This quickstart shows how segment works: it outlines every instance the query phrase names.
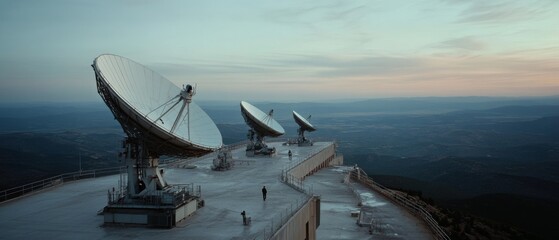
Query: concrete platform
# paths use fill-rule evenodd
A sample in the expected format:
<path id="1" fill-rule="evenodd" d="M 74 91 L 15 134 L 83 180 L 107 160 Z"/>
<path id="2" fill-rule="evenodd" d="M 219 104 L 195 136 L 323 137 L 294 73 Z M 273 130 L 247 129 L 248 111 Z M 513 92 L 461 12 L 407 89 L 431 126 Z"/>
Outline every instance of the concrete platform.
<path id="1" fill-rule="evenodd" d="M 386 199 L 381 195 L 357 183 L 343 184 L 344 178 L 352 167 L 341 166 L 324 169 L 311 176 L 306 179 L 307 184 L 311 184 L 315 194 L 321 195 L 321 224 L 317 231 L 317 239 L 415 239 L 419 240 L 424 239 L 434 239 L 428 228 L 425 224 L 403 209 Z M 363 206 L 367 206 L 373 209 L 373 218 L 375 225 L 373 234 L 369 234 L 368 227 L 359 227 L 356 223 L 358 218 L 350 216 L 352 211 L 359 211 L 358 203 L 360 200 Z"/>
<path id="2" fill-rule="evenodd" d="M 164 177 L 169 184 L 180 184 L 191 183 L 201 186 L 205 206 L 172 229 L 160 229 L 137 227 L 103 227 L 103 216 L 97 214 L 107 203 L 107 191 L 118 184 L 119 175 L 77 181 L 64 184 L 36 194 L 0 204 L 0 226 L 2 239 L 254 239 L 267 239 L 281 221 L 287 218 L 311 197 L 281 182 L 280 173 L 333 144 L 332 142 L 316 142 L 312 147 L 284 146 L 280 143 L 268 144 L 277 148 L 277 154 L 272 157 L 247 158 L 243 147 L 233 151 L 233 159 L 240 161 L 233 169 L 226 171 L 212 171 L 213 155 L 191 160 L 186 165 L 196 165 L 194 169 L 180 167 L 180 163 L 165 168 Z M 412 216 L 381 197 L 358 185 L 349 185 L 342 183 L 344 167 L 323 169 L 305 179 L 305 184 L 316 195 L 321 195 L 321 222 L 317 232 L 317 239 L 432 239 L 429 232 Z M 350 212 L 357 210 L 358 195 L 362 196 L 364 204 L 371 204 L 378 209 L 377 216 L 380 222 L 391 226 L 387 235 L 370 235 L 367 229 L 356 225 L 356 218 L 350 216 Z M 252 219 L 252 224 L 248 226 L 242 225 L 242 218 L 240 214 L 244 210 Z M 268 192 L 267 201 L 262 201 L 261 186 L 266 186 Z M 292 160 L 287 156 L 290 149 L 293 154 Z"/>
<path id="3" fill-rule="evenodd" d="M 309 196 L 294 189 L 280 181 L 280 173 L 287 167 L 332 144 L 331 142 L 322 142 L 310 147 L 284 146 L 279 143 L 268 144 L 277 148 L 277 154 L 272 157 L 264 157 L 246 158 L 244 148 L 233 150 L 233 159 L 245 160 L 243 164 L 238 164 L 230 171 L 212 171 L 213 156 L 203 157 L 190 162 L 197 167 L 193 169 L 173 168 L 165 168 L 165 178 L 168 183 L 193 183 L 202 187 L 202 196 L 206 205 L 184 221 L 180 222 L 175 229 L 159 229 L 120 227 L 103 227 L 103 215 L 96 215 L 107 203 L 107 191 L 118 184 L 118 175 L 72 182 L 29 196 L 5 203 L 0 205 L 0 227 L 3 231 L 2 238 L 17 239 L 186 239 L 260 239 L 270 234 L 274 226 L 308 200 Z M 240 213 L 244 210 L 252 219 L 252 224 L 244 227 Z M 261 190 L 264 185 L 268 189 L 267 200 L 263 202 Z M 294 153 L 291 161 L 287 155 L 290 149 Z"/>

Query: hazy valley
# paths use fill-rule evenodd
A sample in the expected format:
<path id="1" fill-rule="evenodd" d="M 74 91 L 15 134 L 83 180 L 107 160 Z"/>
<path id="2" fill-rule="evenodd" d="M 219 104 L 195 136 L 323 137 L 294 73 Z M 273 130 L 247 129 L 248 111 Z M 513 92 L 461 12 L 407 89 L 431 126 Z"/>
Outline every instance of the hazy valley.
<path id="1" fill-rule="evenodd" d="M 347 164 L 358 164 L 379 182 L 390 187 L 414 192 L 440 205 L 516 226 L 524 230 L 546 238 L 558 236 L 552 230 L 552 224 L 559 216 L 559 117 L 559 97 L 533 98 L 488 98 L 465 97 L 461 98 L 427 98 L 381 99 L 332 103 L 255 103 L 263 110 L 274 108 L 274 117 L 286 128 L 286 137 L 296 137 L 296 126 L 291 116 L 291 109 L 305 115 L 312 114 L 311 122 L 319 129 L 307 135 L 312 138 L 336 139 Z M 1 190 L 57 174 L 84 169 L 92 169 L 119 165 L 118 154 L 123 133 L 106 106 L 100 102 L 85 104 L 25 104 L 0 106 L 0 138 Z M 245 140 L 247 128 L 240 115 L 238 103 L 217 102 L 199 103 L 218 124 L 226 144 Z"/>

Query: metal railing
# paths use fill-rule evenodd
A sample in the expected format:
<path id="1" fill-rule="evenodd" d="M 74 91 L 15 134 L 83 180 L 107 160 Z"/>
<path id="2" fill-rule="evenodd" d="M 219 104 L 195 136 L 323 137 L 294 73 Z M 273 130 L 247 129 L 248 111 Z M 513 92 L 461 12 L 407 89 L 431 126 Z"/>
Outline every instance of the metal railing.
<path id="1" fill-rule="evenodd" d="M 270 239 L 276 232 L 280 230 L 282 226 L 288 222 L 298 211 L 310 202 L 313 198 L 313 190 L 312 185 L 308 186 L 304 183 L 304 179 L 299 178 L 290 173 L 291 171 L 296 168 L 301 166 L 302 163 L 310 159 L 325 149 L 320 149 L 322 150 L 312 152 L 303 157 L 298 161 L 291 162 L 291 163 L 284 167 L 280 176 L 280 180 L 292 188 L 305 194 L 305 199 L 301 202 L 296 200 L 295 205 L 290 204 L 290 208 L 285 209 L 285 215 L 283 211 L 280 214 L 279 218 L 273 218 L 270 223 L 268 227 L 266 227 L 262 234 L 259 236 L 263 239 Z M 286 140 L 284 139 L 280 139 L 273 142 L 281 142 Z"/>
<path id="2" fill-rule="evenodd" d="M 296 190 L 301 192 L 309 196 L 313 196 L 313 189 L 311 184 L 311 186 L 307 186 L 302 179 L 298 178 L 293 175 L 288 172 L 290 171 L 282 171 L 282 173 L 280 177 L 280 180 L 289 186 L 295 189 Z"/>
<path id="3" fill-rule="evenodd" d="M 189 184 L 178 184 L 170 185 L 169 188 L 152 192 L 148 195 L 131 199 L 127 199 L 127 192 L 124 190 L 115 190 L 114 187 L 112 192 L 109 188 L 107 193 L 108 197 L 108 205 L 115 206 L 121 205 L 124 206 L 133 203 L 138 205 L 155 206 L 172 206 L 176 207 L 189 201 L 193 198 L 201 198 L 201 186 L 191 183 Z M 126 190 L 126 187 L 122 188 Z"/>
<path id="4" fill-rule="evenodd" d="M 162 166 L 167 165 L 167 166 L 179 163 L 183 163 L 191 161 L 197 159 L 197 157 L 188 158 L 172 157 L 168 157 L 165 159 L 160 159 L 159 162 Z M 248 140 L 244 140 L 238 142 L 227 145 L 224 145 L 221 149 L 221 150 L 230 151 L 237 149 L 247 144 Z M 217 155 L 219 151 L 215 151 L 203 156 L 217 156 Z"/>
<path id="5" fill-rule="evenodd" d="M 298 138 L 296 137 L 290 137 L 292 138 L 286 137 L 278 137 L 274 138 L 268 138 L 267 137 L 266 142 L 270 143 L 274 142 L 287 142 L 291 140 L 295 140 Z M 312 140 L 314 142 L 332 142 L 335 144 L 337 144 L 336 139 L 332 138 L 322 137 L 313 137 L 308 139 Z"/>
<path id="6" fill-rule="evenodd" d="M 325 149 L 321 149 L 317 151 L 313 151 L 309 153 L 304 157 L 303 158 L 299 158 L 299 161 L 292 161 L 287 165 L 284 168 L 286 172 L 288 172 L 296 168 L 302 164 L 309 159 L 313 157 Z"/>
<path id="7" fill-rule="evenodd" d="M 30 183 L 20 186 L 0 191 L 0 203 L 8 200 L 27 195 L 46 189 L 57 186 L 66 182 L 90 178 L 94 178 L 98 177 L 111 175 L 118 174 L 125 171 L 126 167 L 117 167 L 98 169 L 81 171 L 66 173 Z"/>
<path id="8" fill-rule="evenodd" d="M 243 146 L 247 144 L 248 142 L 248 140 L 244 140 L 242 141 L 241 141 L 227 145 L 226 144 L 223 148 L 226 150 L 234 150 Z"/>
<path id="9" fill-rule="evenodd" d="M 308 186 L 304 181 L 304 177 L 295 176 L 292 172 L 298 168 L 303 167 L 303 163 L 311 159 L 323 151 L 327 150 L 329 148 L 323 148 L 317 151 L 313 151 L 302 157 L 298 161 L 294 161 L 286 165 L 282 171 L 279 179 L 284 183 L 298 191 L 299 191 L 305 194 L 305 201 L 296 203 L 295 210 L 291 204 L 290 211 L 285 211 L 286 215 L 283 215 L 283 211 L 280 215 L 279 221 L 272 220 L 271 224 L 264 230 L 263 239 L 268 239 L 274 236 L 281 228 L 284 225 L 301 209 L 308 204 L 314 198 L 312 185 Z M 319 168 L 321 164 L 317 164 L 317 166 L 307 172 L 305 176 L 311 174 Z M 331 162 L 336 156 L 335 154 L 333 157 L 324 159 L 325 162 Z M 278 143 L 286 140 L 284 139 L 277 140 L 276 139 Z M 268 228 L 271 231 L 267 231 Z M 332 140 L 331 142 L 336 142 Z"/>
<path id="10" fill-rule="evenodd" d="M 411 200 L 406 196 L 400 192 L 392 190 L 374 181 L 360 168 L 356 168 L 350 172 L 350 178 L 357 181 L 374 190 L 380 193 L 396 204 L 403 207 L 411 213 L 424 221 L 428 225 L 430 229 L 435 235 L 436 239 L 445 240 L 450 240 L 450 237 L 446 233 L 440 226 L 428 211 L 426 210 L 416 202 Z"/>
<path id="11" fill-rule="evenodd" d="M 326 149 L 319 149 L 321 150 L 311 152 L 304 157 L 299 159 L 299 161 L 294 161 L 285 166 L 280 176 L 280 180 L 286 184 L 297 190 L 310 196 L 313 195 L 312 186 L 306 186 L 304 183 L 304 179 L 295 176 L 290 172 L 294 169 L 301 166 L 304 162 L 310 159 L 321 152 Z"/>

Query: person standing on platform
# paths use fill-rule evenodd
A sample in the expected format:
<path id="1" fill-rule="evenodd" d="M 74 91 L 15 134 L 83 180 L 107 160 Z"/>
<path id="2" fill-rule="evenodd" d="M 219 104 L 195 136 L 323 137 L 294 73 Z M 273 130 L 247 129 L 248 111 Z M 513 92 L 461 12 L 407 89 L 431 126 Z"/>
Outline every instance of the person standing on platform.
<path id="1" fill-rule="evenodd" d="M 267 190 L 265 187 L 266 186 L 263 186 L 262 191 L 263 201 L 265 201 L 266 200 Z"/>
<path id="2" fill-rule="evenodd" d="M 241 213 L 243 220 L 243 224 L 246 225 L 247 225 L 246 212 L 243 210 Z"/>

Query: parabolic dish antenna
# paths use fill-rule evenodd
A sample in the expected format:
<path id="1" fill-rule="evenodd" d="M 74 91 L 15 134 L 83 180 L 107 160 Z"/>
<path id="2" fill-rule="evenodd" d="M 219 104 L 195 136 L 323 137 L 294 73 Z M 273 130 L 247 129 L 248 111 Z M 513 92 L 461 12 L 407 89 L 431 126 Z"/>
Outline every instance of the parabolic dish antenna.
<path id="1" fill-rule="evenodd" d="M 306 119 L 299 114 L 297 112 L 293 111 L 293 116 L 296 122 L 300 127 L 302 129 L 305 131 L 311 132 L 316 130 L 316 128 Z M 310 115 L 309 118 L 310 120 Z"/>
<path id="2" fill-rule="evenodd" d="M 315 131 L 316 129 L 308 120 L 312 116 L 310 116 L 306 119 L 299 114 L 295 111 L 293 111 L 293 116 L 296 123 L 300 126 L 298 130 L 298 137 L 297 141 L 299 146 L 311 146 L 313 145 L 312 141 L 308 139 L 304 136 L 304 132 L 306 131 L 311 132 Z"/>
<path id="3" fill-rule="evenodd" d="M 192 97 L 196 91 L 190 85 L 180 88 L 162 76 L 138 63 L 120 56 L 107 54 L 97 57 L 94 61 L 93 67 L 96 73 L 99 92 L 129 137 L 140 137 L 147 143 L 150 150 L 160 155 L 193 156 L 222 147 L 222 137 L 216 125 L 210 118 L 196 103 L 192 102 Z"/>
<path id="4" fill-rule="evenodd" d="M 197 91 L 190 84 L 180 88 L 162 76 L 138 63 L 120 56 L 107 54 L 98 56 L 92 64 L 95 73 L 98 92 L 115 117 L 119 122 L 127 135 L 123 145 L 124 150 L 120 154 L 126 159 L 127 169 L 127 186 L 121 186 L 118 191 L 109 192 L 109 205 L 104 209 L 110 213 L 122 211 L 122 204 L 131 209 L 148 215 L 152 213 L 143 206 L 148 205 L 157 205 L 153 209 L 160 211 L 175 210 L 198 197 L 190 196 L 192 192 L 176 189 L 163 179 L 163 171 L 158 168 L 159 157 L 163 155 L 185 157 L 196 156 L 204 154 L 222 147 L 222 137 L 216 125 L 202 109 L 191 100 Z M 126 188 L 126 192 L 120 190 Z"/>
<path id="5" fill-rule="evenodd" d="M 262 111 L 249 103 L 242 100 L 240 104 L 241 108 L 241 111 L 246 123 L 258 134 L 262 136 L 268 136 L 275 137 L 283 135 L 285 131 L 281 125 L 277 121 L 273 119 L 272 115 L 274 110 L 272 110 L 267 114 Z"/>
<path id="6" fill-rule="evenodd" d="M 251 142 L 247 146 L 247 156 L 251 156 L 260 154 L 263 155 L 271 155 L 275 153 L 275 148 L 268 148 L 263 140 L 265 136 L 276 137 L 283 135 L 285 131 L 281 125 L 277 121 L 273 119 L 273 109 L 267 114 L 249 103 L 241 100 L 240 106 L 242 115 L 246 123 L 251 128 L 247 136 Z M 256 142 L 254 136 L 256 133 Z"/>

